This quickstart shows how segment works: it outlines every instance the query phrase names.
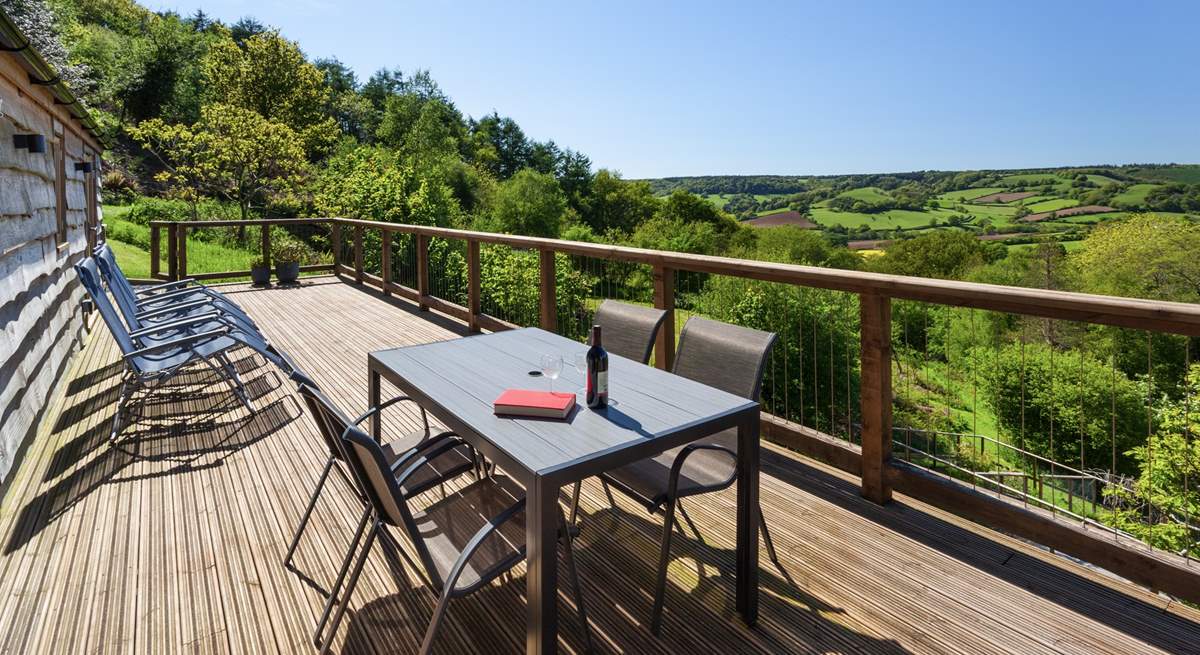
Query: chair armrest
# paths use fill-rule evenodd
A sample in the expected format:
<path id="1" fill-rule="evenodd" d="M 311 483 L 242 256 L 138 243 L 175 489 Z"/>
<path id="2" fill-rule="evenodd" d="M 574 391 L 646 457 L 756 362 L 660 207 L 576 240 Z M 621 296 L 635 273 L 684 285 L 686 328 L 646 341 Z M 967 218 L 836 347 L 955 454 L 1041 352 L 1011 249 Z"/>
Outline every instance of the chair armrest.
<path id="1" fill-rule="evenodd" d="M 199 333 L 193 334 L 173 340 L 137 350 L 124 354 L 124 358 L 128 360 L 136 357 L 149 355 L 159 351 L 174 348 L 186 348 L 195 343 L 208 341 L 218 337 L 225 336 L 227 329 L 218 329 Z"/>
<path id="2" fill-rule="evenodd" d="M 201 296 L 214 299 L 222 297 L 218 293 L 206 287 L 195 287 L 193 288 L 181 288 L 170 290 L 166 290 L 153 296 L 138 298 L 136 301 L 139 308 L 148 306 L 153 307 L 155 303 L 178 301 L 180 297 Z"/>
<path id="3" fill-rule="evenodd" d="M 372 416 L 381 412 L 388 407 L 402 401 L 410 401 L 415 403 L 416 401 L 409 397 L 405 396 L 397 396 L 377 406 L 370 408 L 355 419 L 352 423 L 357 426 Z"/>
<path id="4" fill-rule="evenodd" d="M 466 565 L 488 537 L 500 527 L 525 509 L 526 499 L 522 498 L 496 516 L 489 520 L 488 524 L 480 528 L 463 549 L 447 577 L 444 583 L 443 593 L 452 592 Z"/>
<path id="5" fill-rule="evenodd" d="M 140 297 L 154 294 L 160 291 L 174 289 L 178 287 L 185 287 L 197 282 L 193 277 L 180 280 L 167 282 L 148 286 L 136 287 L 134 289 L 135 295 Z M 197 285 L 199 288 L 207 288 L 203 285 Z"/>
<path id="6" fill-rule="evenodd" d="M 184 311 L 201 307 L 205 305 L 212 304 L 207 300 L 197 300 L 164 306 L 164 307 L 139 310 L 137 316 L 138 320 L 152 319 L 158 316 L 171 314 L 173 312 Z"/>
<path id="7" fill-rule="evenodd" d="M 134 331 L 129 333 L 129 336 L 136 339 L 141 337 L 177 329 L 199 323 L 213 322 L 219 315 L 215 312 L 189 316 L 179 320 L 158 324 Z"/>
<path id="8" fill-rule="evenodd" d="M 426 464 L 445 452 L 457 446 L 466 444 L 457 434 L 447 431 L 434 436 L 418 444 L 392 464 L 391 469 L 394 473 L 403 466 L 404 470 L 396 475 L 396 480 L 400 485 Z M 432 449 L 432 453 L 422 454 Z"/>
<path id="9" fill-rule="evenodd" d="M 729 483 L 737 475 L 736 470 L 737 454 L 727 448 L 716 444 L 700 443 L 692 443 L 684 447 L 674 460 L 670 473 L 668 491 L 669 497 L 676 497 L 679 476 L 688 457 L 693 453 L 700 450 L 706 450 L 722 452 L 732 457 L 735 463 L 735 470 L 731 477 L 724 482 Z"/>

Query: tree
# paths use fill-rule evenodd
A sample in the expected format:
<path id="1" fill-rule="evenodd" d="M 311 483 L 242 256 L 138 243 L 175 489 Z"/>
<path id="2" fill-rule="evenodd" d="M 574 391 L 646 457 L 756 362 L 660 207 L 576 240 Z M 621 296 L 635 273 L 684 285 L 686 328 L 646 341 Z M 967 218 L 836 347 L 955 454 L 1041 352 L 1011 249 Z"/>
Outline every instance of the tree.
<path id="1" fill-rule="evenodd" d="M 875 269 L 887 273 L 933 278 L 960 279 L 970 268 L 987 262 L 991 256 L 985 244 L 969 233 L 955 230 L 939 230 L 925 235 L 896 242 L 887 248 L 884 255 L 874 259 Z"/>
<path id="2" fill-rule="evenodd" d="M 305 169 L 304 155 L 294 131 L 285 125 L 267 120 L 255 112 L 234 106 L 216 104 L 203 107 L 200 120 L 192 126 L 171 125 L 154 118 L 128 130 L 131 135 L 159 157 L 166 168 L 158 177 L 178 195 L 194 203 L 205 195 L 221 196 L 237 203 L 243 220 L 249 217 L 250 208 L 266 196 L 290 190 L 298 184 Z"/>
<path id="3" fill-rule="evenodd" d="M 567 210 L 566 198 L 556 180 L 552 175 L 525 168 L 508 180 L 500 184 L 493 213 L 496 228 L 507 233 L 556 238 L 561 232 Z"/>
<path id="4" fill-rule="evenodd" d="M 286 125 L 297 133 L 310 157 L 317 157 L 329 149 L 337 132 L 334 120 L 325 114 L 330 93 L 321 70 L 306 60 L 298 45 L 280 36 L 276 30 L 248 36 L 241 48 L 231 40 L 220 40 L 212 45 L 202 64 L 207 95 L 210 101 L 254 111 L 267 120 Z"/>
<path id="5" fill-rule="evenodd" d="M 621 179 L 620 174 L 602 169 L 591 179 L 590 192 L 582 216 L 583 220 L 598 234 L 613 232 L 632 233 L 638 226 L 651 218 L 658 209 L 660 202 L 653 194 L 649 183 L 644 181 L 631 182 Z"/>
<path id="6" fill-rule="evenodd" d="M 512 177 L 520 170 L 529 166 L 533 152 L 533 147 L 518 124 L 510 117 L 501 117 L 494 112 L 470 125 L 473 158 L 500 180 L 506 180 Z"/>
<path id="7" fill-rule="evenodd" d="M 1200 250 L 1200 226 L 1185 218 L 1141 213 L 1124 221 L 1099 226 L 1084 240 L 1082 249 L 1076 257 L 1082 284 L 1086 290 L 1097 293 L 1186 302 L 1200 302 L 1200 259 L 1196 255 Z"/>

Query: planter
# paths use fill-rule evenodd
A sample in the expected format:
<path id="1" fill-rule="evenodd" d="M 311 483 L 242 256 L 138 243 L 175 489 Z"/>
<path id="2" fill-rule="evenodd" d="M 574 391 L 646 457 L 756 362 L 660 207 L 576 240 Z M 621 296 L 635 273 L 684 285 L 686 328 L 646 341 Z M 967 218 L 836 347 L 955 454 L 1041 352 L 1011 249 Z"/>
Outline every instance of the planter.
<path id="1" fill-rule="evenodd" d="M 293 283 L 299 278 L 299 262 L 288 262 L 286 263 L 276 263 L 276 275 L 280 283 Z"/>
<path id="2" fill-rule="evenodd" d="M 267 266 L 256 266 L 251 268 L 251 276 L 253 284 L 261 286 L 268 284 L 270 279 L 270 268 Z"/>

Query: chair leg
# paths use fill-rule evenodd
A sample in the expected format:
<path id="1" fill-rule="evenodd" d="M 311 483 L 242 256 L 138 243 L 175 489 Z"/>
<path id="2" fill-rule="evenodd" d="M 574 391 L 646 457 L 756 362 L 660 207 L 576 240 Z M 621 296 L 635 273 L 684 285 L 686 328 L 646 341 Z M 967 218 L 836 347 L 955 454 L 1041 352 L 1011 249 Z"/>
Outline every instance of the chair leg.
<path id="1" fill-rule="evenodd" d="M 436 606 L 428 626 L 419 651 L 420 655 L 427 655 L 432 651 L 434 637 L 445 615 L 450 599 L 451 589 L 448 585 L 443 591 Z"/>
<path id="2" fill-rule="evenodd" d="M 759 526 L 769 557 L 777 566 L 781 566 L 772 540 L 760 504 L 759 507 Z"/>
<path id="3" fill-rule="evenodd" d="M 684 506 L 681 501 L 677 501 L 677 508 L 681 516 L 691 529 L 696 536 L 698 541 L 702 544 L 706 544 L 702 535 L 699 531 L 697 526 L 685 509 Z M 681 536 L 682 535 L 686 536 L 681 526 L 680 527 Z M 676 525 L 680 525 L 678 521 Z"/>
<path id="4" fill-rule="evenodd" d="M 318 498 L 330 474 L 331 470 L 335 463 L 334 457 L 329 456 L 323 471 L 311 495 L 305 512 L 294 534 L 283 563 L 285 568 L 290 567 L 293 556 L 298 546 L 299 542 L 314 509 Z"/>
<path id="5" fill-rule="evenodd" d="M 564 555 L 570 573 L 573 593 L 580 617 L 585 643 L 585 652 L 591 654 L 593 650 L 590 628 L 583 596 L 580 578 L 574 554 L 573 537 L 571 531 L 571 526 L 564 522 L 563 531 L 565 538 L 565 546 Z M 578 496 L 578 483 L 576 489 L 576 499 Z M 560 522 L 562 522 L 561 513 L 560 514 Z"/>
<path id="6" fill-rule="evenodd" d="M 255 410 L 249 398 L 248 393 L 244 384 L 234 365 L 228 359 L 224 353 L 219 353 L 216 357 L 229 382 L 234 390 L 235 394 L 247 409 L 249 411 L 253 413 Z"/>
<path id="7" fill-rule="evenodd" d="M 607 482 L 601 479 L 601 483 L 606 496 L 610 504 L 610 508 L 614 511 L 617 510 L 617 503 L 613 495 L 610 487 Z"/>
<path id="8" fill-rule="evenodd" d="M 379 524 L 375 523 L 367 536 L 367 539 L 355 563 L 353 572 L 346 584 L 346 588 L 341 602 L 330 626 L 324 642 L 319 651 L 321 655 L 328 653 L 336 634 L 338 628 L 348 606 L 351 596 L 359 578 L 379 529 Z"/>
<path id="9" fill-rule="evenodd" d="M 568 522 L 569 526 L 574 526 L 577 521 L 578 510 L 581 490 L 581 481 L 575 483 L 572 494 L 572 498 Z"/>
<path id="10" fill-rule="evenodd" d="M 313 634 L 313 644 L 319 646 L 321 642 L 320 636 L 329 617 L 349 568 L 353 559 L 354 554 L 365 530 L 371 515 L 371 509 L 366 509 L 344 557 L 337 576 L 334 583 L 331 587 L 320 618 Z"/>
<path id="11" fill-rule="evenodd" d="M 651 631 L 656 637 L 660 631 L 670 553 L 676 502 L 676 498 L 670 498 L 665 515 L 659 565 L 652 616 Z"/>
<path id="12" fill-rule="evenodd" d="M 120 432 L 123 427 L 121 420 L 131 393 L 129 389 L 129 379 L 127 374 L 122 379 L 117 407 L 110 432 L 110 442 L 115 443 Z"/>

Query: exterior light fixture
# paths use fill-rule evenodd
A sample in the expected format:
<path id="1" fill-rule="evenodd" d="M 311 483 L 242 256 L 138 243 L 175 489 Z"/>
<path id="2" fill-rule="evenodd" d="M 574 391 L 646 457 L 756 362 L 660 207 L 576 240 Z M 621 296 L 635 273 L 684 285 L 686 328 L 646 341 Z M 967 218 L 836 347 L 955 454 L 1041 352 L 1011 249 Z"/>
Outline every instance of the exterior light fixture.
<path id="1" fill-rule="evenodd" d="M 93 164 L 90 162 L 77 162 L 73 165 L 76 172 L 91 173 L 93 169 Z"/>
<path id="2" fill-rule="evenodd" d="M 14 148 L 21 149 L 26 149 L 32 154 L 46 153 L 46 141 L 44 135 L 36 134 L 17 134 L 13 136 Z"/>

